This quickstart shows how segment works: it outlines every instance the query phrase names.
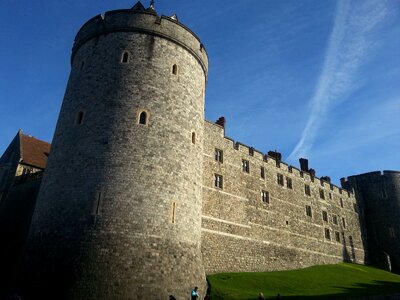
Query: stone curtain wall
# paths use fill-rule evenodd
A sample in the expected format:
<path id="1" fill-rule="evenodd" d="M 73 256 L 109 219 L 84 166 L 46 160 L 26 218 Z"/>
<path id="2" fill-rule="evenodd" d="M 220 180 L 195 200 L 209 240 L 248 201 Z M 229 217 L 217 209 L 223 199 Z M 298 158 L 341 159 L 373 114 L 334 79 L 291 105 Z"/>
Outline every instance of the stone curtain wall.
<path id="1" fill-rule="evenodd" d="M 364 252 L 361 236 L 358 213 L 356 212 L 354 195 L 315 177 L 313 181 L 310 175 L 283 163 L 277 164 L 276 160 L 269 157 L 265 162 L 263 154 L 244 145 L 236 143 L 225 137 L 223 127 L 206 121 L 205 131 L 203 185 L 202 245 L 203 260 L 207 273 L 245 271 L 267 271 L 297 268 L 320 264 L 337 263 L 343 261 L 364 262 Z M 214 174 L 222 175 L 223 188 L 215 187 Z M 215 149 L 223 150 L 223 163 L 215 160 Z M 242 160 L 249 161 L 249 173 L 243 170 Z M 311 196 L 305 195 L 304 184 L 310 185 Z M 262 199 L 262 191 L 268 192 L 269 196 L 268 202 Z M 283 175 L 283 186 L 278 183 L 277 173 Z M 306 215 L 306 205 L 311 207 L 312 217 Z M 293 182 L 291 190 L 287 185 L 287 177 Z M 261 167 L 265 168 L 265 178 L 261 178 Z M 327 212 L 327 221 L 323 221 L 323 211 Z M 324 193 L 325 200 L 320 198 L 320 188 Z M 329 230 L 330 239 L 325 238 L 326 230 Z M 339 235 L 340 241 L 336 241 L 336 231 Z M 338 220 L 336 225 L 334 221 L 334 214 Z M 342 209 L 340 199 L 344 205 Z M 344 226 L 342 217 L 346 221 Z"/>

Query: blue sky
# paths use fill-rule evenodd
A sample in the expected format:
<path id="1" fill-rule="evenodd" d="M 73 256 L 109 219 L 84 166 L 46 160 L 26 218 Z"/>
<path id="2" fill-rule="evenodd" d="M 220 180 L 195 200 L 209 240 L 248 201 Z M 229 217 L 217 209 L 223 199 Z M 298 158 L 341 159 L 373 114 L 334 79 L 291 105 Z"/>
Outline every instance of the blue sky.
<path id="1" fill-rule="evenodd" d="M 299 157 L 306 157 L 319 176 L 329 175 L 336 184 L 341 177 L 377 170 L 400 170 L 400 0 L 273 0 L 223 0 L 219 1 L 199 0 L 160 0 L 155 2 L 158 13 L 168 15 L 176 12 L 180 21 L 192 29 L 201 39 L 207 50 L 210 61 L 209 79 L 206 94 L 206 118 L 213 121 L 224 115 L 227 120 L 226 135 L 263 152 L 276 149 L 282 153 L 284 161 L 297 167 Z M 109 10 L 132 7 L 136 1 L 99 1 L 89 0 L 51 1 L 45 0 L 29 1 L 1 0 L 0 8 L 0 153 L 2 153 L 20 128 L 26 133 L 47 141 L 51 141 L 70 70 L 70 55 L 74 36 L 82 24 L 92 17 Z M 150 1 L 141 1 L 147 6 Z"/>

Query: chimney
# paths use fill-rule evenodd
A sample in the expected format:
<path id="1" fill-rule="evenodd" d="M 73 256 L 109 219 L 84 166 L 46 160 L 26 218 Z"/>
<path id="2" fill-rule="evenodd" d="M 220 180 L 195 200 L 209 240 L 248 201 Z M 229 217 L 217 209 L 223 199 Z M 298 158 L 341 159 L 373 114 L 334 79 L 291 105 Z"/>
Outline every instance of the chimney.
<path id="1" fill-rule="evenodd" d="M 299 159 L 300 165 L 300 167 L 301 171 L 308 172 L 309 172 L 308 163 L 308 159 L 302 158 Z"/>
<path id="2" fill-rule="evenodd" d="M 329 183 L 331 183 L 331 178 L 328 176 L 322 176 L 321 179 Z"/>
<path id="3" fill-rule="evenodd" d="M 280 162 L 282 158 L 282 156 L 280 152 L 277 152 L 276 150 L 274 151 L 268 151 L 268 156 L 272 157 L 278 162 Z"/>
<path id="4" fill-rule="evenodd" d="M 347 178 L 343 177 L 344 178 L 340 178 L 341 187 L 345 189 L 349 189 L 349 185 L 350 186 L 348 181 Z"/>
<path id="5" fill-rule="evenodd" d="M 226 120 L 224 117 L 220 117 L 215 123 L 218 125 L 223 126 L 221 127 L 225 128 Z"/>

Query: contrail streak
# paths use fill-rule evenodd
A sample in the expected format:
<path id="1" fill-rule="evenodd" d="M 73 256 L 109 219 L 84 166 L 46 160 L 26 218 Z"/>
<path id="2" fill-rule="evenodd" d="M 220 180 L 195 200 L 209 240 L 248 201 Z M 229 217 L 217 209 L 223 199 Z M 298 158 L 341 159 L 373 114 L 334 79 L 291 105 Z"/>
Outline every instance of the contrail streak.
<path id="1" fill-rule="evenodd" d="M 305 127 L 297 144 L 289 156 L 289 159 L 293 160 L 301 156 L 308 156 L 316 139 L 320 134 L 320 128 L 329 110 L 334 106 L 346 100 L 353 88 L 353 83 L 357 76 L 358 69 L 367 58 L 373 44 L 368 38 L 371 31 L 381 24 L 388 12 L 385 1 L 379 0 L 356 1 L 340 0 L 337 5 L 337 9 L 333 28 L 330 35 L 329 41 L 324 60 L 323 67 L 318 80 L 313 96 L 310 101 L 311 111 Z"/>

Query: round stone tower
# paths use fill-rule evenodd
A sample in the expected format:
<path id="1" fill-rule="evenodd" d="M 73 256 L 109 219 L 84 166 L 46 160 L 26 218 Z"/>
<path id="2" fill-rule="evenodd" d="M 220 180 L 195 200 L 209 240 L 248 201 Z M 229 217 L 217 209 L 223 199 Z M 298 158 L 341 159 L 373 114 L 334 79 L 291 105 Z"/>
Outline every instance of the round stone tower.
<path id="1" fill-rule="evenodd" d="M 179 299 L 187 299 L 192 288 L 197 285 L 204 295 L 206 284 L 201 254 L 201 229 L 203 149 L 204 94 L 207 79 L 208 59 L 205 49 L 195 34 L 174 17 L 158 16 L 152 5 L 146 10 L 139 1 L 132 9 L 115 10 L 93 18 L 83 25 L 76 36 L 71 59 L 72 68 L 56 129 L 48 164 L 39 195 L 25 252 L 18 273 L 22 274 L 18 281 L 25 299 L 38 299 L 52 288 L 57 291 L 56 299 L 168 299 L 170 293 Z"/>

